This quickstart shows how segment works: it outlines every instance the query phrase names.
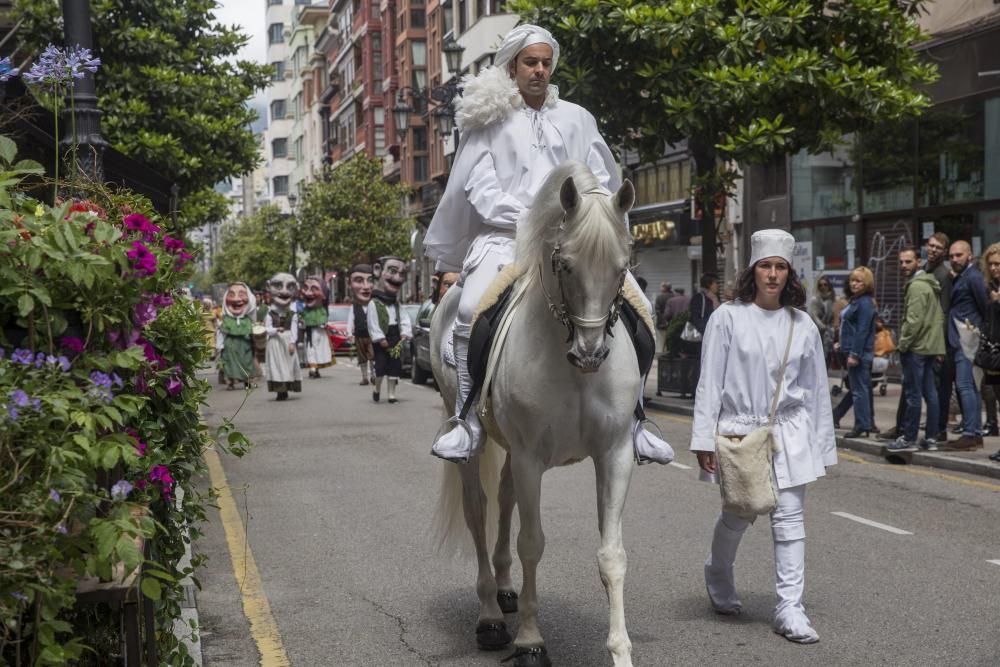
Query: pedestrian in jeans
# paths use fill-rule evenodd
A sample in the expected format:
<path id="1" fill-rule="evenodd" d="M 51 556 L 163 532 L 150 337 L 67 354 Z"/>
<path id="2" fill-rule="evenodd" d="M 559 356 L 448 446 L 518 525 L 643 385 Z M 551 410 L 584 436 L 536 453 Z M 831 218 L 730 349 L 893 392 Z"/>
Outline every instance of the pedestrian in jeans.
<path id="1" fill-rule="evenodd" d="M 1000 243 L 994 243 L 987 248 L 983 256 L 982 262 L 983 268 L 989 279 L 988 290 L 989 302 L 985 327 L 983 334 L 989 341 L 1000 342 Z M 997 413 L 996 403 L 1000 402 L 1000 372 L 984 370 L 983 389 L 984 399 L 989 389 L 992 403 L 986 406 L 992 422 L 987 429 L 987 435 L 997 436 Z M 990 456 L 991 460 L 1000 462 L 1000 450 Z"/>
<path id="2" fill-rule="evenodd" d="M 951 295 L 951 306 L 948 313 L 947 334 L 948 355 L 954 360 L 956 386 L 962 411 L 962 433 L 959 439 L 944 446 L 947 451 L 968 451 L 984 447 L 981 433 L 981 396 L 974 376 L 972 360 L 966 356 L 962 348 L 958 326 L 965 326 L 966 321 L 982 332 L 988 301 L 985 279 L 973 261 L 971 247 L 966 241 L 957 241 L 950 247 L 949 258 L 954 276 Z"/>
<path id="3" fill-rule="evenodd" d="M 921 411 L 921 397 L 927 403 L 926 437 L 921 446 L 931 451 L 938 449 L 936 437 L 939 421 L 939 407 L 934 361 L 945 353 L 943 314 L 940 304 L 940 285 L 933 275 L 920 269 L 917 250 L 911 246 L 899 252 L 900 271 L 907 280 L 904 290 L 903 309 L 898 348 L 900 352 L 903 375 L 903 391 L 906 407 L 902 423 L 902 434 L 886 448 L 894 452 L 916 451 Z"/>
<path id="4" fill-rule="evenodd" d="M 855 420 L 854 428 L 844 436 L 850 438 L 867 437 L 874 428 L 872 410 L 871 377 L 875 332 L 874 276 L 867 267 L 859 267 L 849 275 L 851 294 L 850 301 L 841 314 L 841 324 L 838 347 L 845 355 Z"/>

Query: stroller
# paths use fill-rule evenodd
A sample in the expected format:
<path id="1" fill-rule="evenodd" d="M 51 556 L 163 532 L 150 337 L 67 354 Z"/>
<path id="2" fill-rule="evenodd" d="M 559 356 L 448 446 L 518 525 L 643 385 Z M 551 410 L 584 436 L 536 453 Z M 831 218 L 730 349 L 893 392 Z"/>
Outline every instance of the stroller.
<path id="1" fill-rule="evenodd" d="M 887 371 L 890 365 L 898 363 L 898 355 L 896 351 L 896 343 L 892 333 L 885 325 L 880 316 L 876 316 L 876 332 L 874 344 L 874 355 L 871 372 L 871 386 L 873 391 L 877 389 L 879 395 L 884 397 L 887 393 Z M 839 395 L 846 389 L 847 383 L 846 359 L 840 358 L 839 365 L 843 369 L 840 383 L 831 388 L 831 395 L 835 397 Z"/>

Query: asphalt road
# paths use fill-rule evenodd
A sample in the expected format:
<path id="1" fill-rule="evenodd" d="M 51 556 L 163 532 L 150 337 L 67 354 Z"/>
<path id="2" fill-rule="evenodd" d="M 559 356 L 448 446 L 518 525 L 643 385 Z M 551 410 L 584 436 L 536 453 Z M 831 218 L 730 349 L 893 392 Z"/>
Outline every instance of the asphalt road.
<path id="1" fill-rule="evenodd" d="M 695 457 L 686 450 L 690 423 L 686 418 L 653 413 L 683 466 L 636 468 L 627 504 L 624 533 L 629 562 L 625 602 L 635 665 L 1000 665 L 1000 486 L 995 480 L 893 465 L 848 452 L 807 494 L 807 609 L 821 637 L 820 644 L 798 647 L 769 629 L 775 596 L 770 532 L 765 520 L 748 530 L 737 564 L 737 583 L 746 610 L 735 620 L 712 614 L 704 591 L 702 568 L 719 502 L 717 487 L 697 481 Z M 247 529 L 242 557 L 252 553 L 287 661 L 296 666 L 496 666 L 507 653 L 477 652 L 473 634 L 477 610 L 474 563 L 435 555 L 429 534 L 443 463 L 427 454 L 442 412 L 436 390 L 401 382 L 398 405 L 373 404 L 368 387 L 359 387 L 357 369 L 344 361 L 283 404 L 261 389 L 250 395 L 235 421 L 257 444 L 245 458 L 222 457 L 228 484 Z M 547 545 L 539 571 L 540 624 L 555 666 L 611 665 L 606 651 L 607 605 L 596 562 L 598 543 L 593 467 L 587 462 L 545 474 L 542 519 Z M 254 630 L 243 613 L 242 597 L 255 595 L 233 567 L 218 512 L 214 511 L 196 548 L 209 556 L 198 597 L 205 665 L 212 667 L 261 665 Z M 216 389 L 204 413 L 211 424 L 237 412 L 245 395 Z"/>

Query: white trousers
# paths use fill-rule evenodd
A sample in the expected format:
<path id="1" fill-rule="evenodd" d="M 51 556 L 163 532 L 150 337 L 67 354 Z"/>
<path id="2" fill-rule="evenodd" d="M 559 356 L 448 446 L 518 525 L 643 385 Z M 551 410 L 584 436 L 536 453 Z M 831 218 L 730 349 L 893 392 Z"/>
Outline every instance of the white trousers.
<path id="1" fill-rule="evenodd" d="M 778 503 L 777 507 L 770 517 L 773 538 L 775 542 L 805 539 L 804 514 L 805 485 L 778 490 Z M 723 511 L 719 519 L 728 529 L 742 533 L 749 526 L 750 522 L 730 513 Z"/>

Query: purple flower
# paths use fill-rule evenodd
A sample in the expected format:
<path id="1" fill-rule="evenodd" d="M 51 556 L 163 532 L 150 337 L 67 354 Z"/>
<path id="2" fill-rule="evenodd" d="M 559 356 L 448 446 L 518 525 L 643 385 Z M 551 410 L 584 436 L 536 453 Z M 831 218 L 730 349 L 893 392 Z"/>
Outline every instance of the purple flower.
<path id="1" fill-rule="evenodd" d="M 32 401 L 32 406 L 35 411 L 38 412 L 41 410 L 42 403 L 40 398 L 33 398 Z"/>
<path id="2" fill-rule="evenodd" d="M 26 392 L 20 389 L 15 389 L 9 394 L 14 404 L 19 407 L 27 407 L 29 403 L 29 398 Z"/>
<path id="3" fill-rule="evenodd" d="M 133 308 L 133 322 L 136 328 L 142 329 L 148 324 L 156 320 L 157 316 L 157 308 L 151 303 L 138 303 Z"/>
<path id="4" fill-rule="evenodd" d="M 131 328 L 126 335 L 116 331 L 109 332 L 108 337 L 109 341 L 119 349 L 124 350 L 136 344 L 141 338 L 140 331 Z"/>
<path id="5" fill-rule="evenodd" d="M 94 58 L 89 49 L 83 48 L 78 45 L 64 50 L 50 44 L 43 52 L 29 70 L 22 75 L 24 80 L 30 83 L 56 86 L 68 84 L 74 79 L 84 78 L 86 72 L 95 73 L 101 62 L 99 58 Z"/>
<path id="6" fill-rule="evenodd" d="M 162 489 L 164 498 L 170 501 L 174 482 L 167 466 L 158 464 L 153 466 L 149 474 L 149 479 L 160 484 Z"/>
<path id="7" fill-rule="evenodd" d="M 61 496 L 57 490 L 50 488 L 49 495 L 50 499 L 57 503 L 61 501 Z"/>
<path id="8" fill-rule="evenodd" d="M 35 358 L 34 365 L 37 368 L 41 368 L 45 364 L 47 355 L 42 352 L 38 352 Z"/>
<path id="9" fill-rule="evenodd" d="M 63 372 L 67 372 L 71 369 L 71 365 L 67 357 L 63 355 L 61 355 L 55 360 L 61 368 Z"/>
<path id="10" fill-rule="evenodd" d="M 177 375 L 172 375 L 170 379 L 167 384 L 166 389 L 170 396 L 175 396 L 179 394 L 183 387 L 183 385 Z"/>
<path id="11" fill-rule="evenodd" d="M 30 365 L 34 363 L 35 355 L 31 350 L 25 349 L 16 349 L 12 356 L 12 360 L 13 362 L 25 365 Z"/>
<path id="12" fill-rule="evenodd" d="M 190 254 L 183 251 L 177 252 L 177 257 L 174 269 L 176 271 L 182 270 L 186 264 L 188 262 L 194 259 L 194 256 Z"/>
<path id="13" fill-rule="evenodd" d="M 84 351 L 84 343 L 80 338 L 69 336 L 61 338 L 61 347 L 68 352 L 80 354 Z"/>
<path id="14" fill-rule="evenodd" d="M 69 534 L 68 533 L 68 531 L 64 523 L 59 523 L 56 527 L 57 532 L 58 532 L 63 535 Z"/>
<path id="15" fill-rule="evenodd" d="M 0 58 L 0 82 L 5 82 L 19 74 L 19 70 L 13 67 L 9 57 Z"/>
<path id="16" fill-rule="evenodd" d="M 19 415 L 18 411 L 14 405 L 7 405 L 7 410 L 9 418 L 14 421 L 18 420 Z"/>
<path id="17" fill-rule="evenodd" d="M 123 223 L 126 228 L 132 231 L 137 231 L 142 233 L 144 241 L 148 243 L 154 241 L 157 234 L 162 230 L 152 223 L 144 216 L 138 213 L 133 213 L 124 218 Z"/>
<path id="18" fill-rule="evenodd" d="M 112 500 L 124 500 L 134 488 L 132 484 L 126 480 L 118 480 L 112 487 L 110 491 Z"/>
<path id="19" fill-rule="evenodd" d="M 126 255 L 129 259 L 136 270 L 136 277 L 142 277 L 154 274 L 157 267 L 157 258 L 142 242 L 138 241 L 132 242 L 133 250 L 127 252 Z"/>
<path id="20" fill-rule="evenodd" d="M 9 594 L 14 598 L 23 602 L 27 602 L 29 598 L 21 592 L 17 591 L 13 591 Z"/>
<path id="21" fill-rule="evenodd" d="M 174 302 L 172 296 L 168 294 L 158 294 L 152 296 L 152 301 L 153 305 L 159 308 L 163 308 L 171 306 Z"/>
<path id="22" fill-rule="evenodd" d="M 186 244 L 182 240 L 174 238 L 166 234 L 163 239 L 165 249 L 170 252 L 175 253 L 186 248 Z"/>
<path id="23" fill-rule="evenodd" d="M 111 379 L 114 385 L 121 389 L 124 385 L 124 381 L 118 374 L 113 372 L 111 375 Z"/>
<path id="24" fill-rule="evenodd" d="M 107 374 L 96 370 L 90 373 L 89 377 L 95 386 L 91 389 L 91 395 L 109 402 L 113 399 L 113 394 L 111 389 L 112 385 L 112 378 Z"/>

